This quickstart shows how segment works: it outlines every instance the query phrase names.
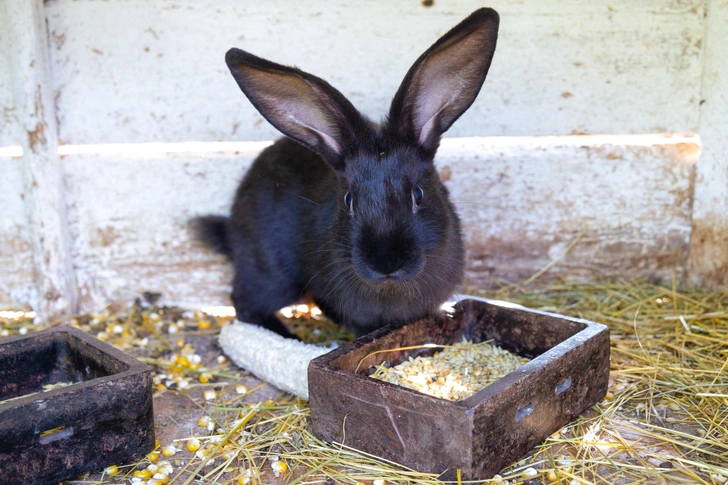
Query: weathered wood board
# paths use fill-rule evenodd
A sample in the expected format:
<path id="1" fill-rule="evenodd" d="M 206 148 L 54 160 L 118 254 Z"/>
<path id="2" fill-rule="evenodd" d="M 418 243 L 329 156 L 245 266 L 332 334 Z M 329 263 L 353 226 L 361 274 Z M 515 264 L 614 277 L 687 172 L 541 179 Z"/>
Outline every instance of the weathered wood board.
<path id="1" fill-rule="evenodd" d="M 419 0 L 353 3 L 328 0 L 319 2 L 204 0 L 31 1 L 33 9 L 11 0 L 0 1 L 0 201 L 0 306 L 9 303 L 72 307 L 77 286 L 82 309 L 99 306 L 129 290 L 162 290 L 170 301 L 193 305 L 226 302 L 232 270 L 223 260 L 190 241 L 184 222 L 195 214 L 227 211 L 236 184 L 262 145 L 234 143 L 274 139 L 279 136 L 241 94 L 223 62 L 224 51 L 233 46 L 324 76 L 372 118 L 381 119 L 404 73 L 423 50 L 483 2 L 437 0 L 428 8 Z M 491 276 L 520 282 L 555 258 L 588 225 L 578 244 L 549 274 L 588 278 L 616 276 L 670 278 L 711 286 L 728 284 L 728 126 L 728 65 L 724 51 L 728 5 L 721 0 L 578 1 L 494 0 L 488 3 L 502 14 L 499 46 L 489 77 L 478 100 L 450 131 L 437 160 L 462 214 L 468 245 L 467 283 L 488 285 Z M 582 134 L 700 133 L 703 143 L 701 160 L 693 167 L 700 149 L 691 139 L 627 138 L 528 138 L 535 135 Z M 48 127 L 41 144 L 30 143 L 37 121 Z M 185 144 L 194 142 L 232 142 L 232 146 Z M 69 295 L 64 306 L 53 303 L 60 294 Z M 61 163 L 55 155 L 56 137 L 60 141 Z M 24 147 L 26 159 L 10 158 Z M 34 52 L 40 52 L 41 62 L 31 63 Z M 37 111 L 36 94 L 45 112 Z"/>
<path id="2" fill-rule="evenodd" d="M 695 186 L 695 207 L 693 215 L 693 228 L 690 250 L 690 269 L 692 283 L 702 286 L 728 286 L 728 63 L 726 53 L 728 42 L 728 1 L 710 0 L 709 5 L 709 16 L 706 29 L 708 38 L 704 61 L 704 80 L 702 94 L 700 133 L 705 145 L 698 165 Z"/>
<path id="3" fill-rule="evenodd" d="M 407 69 L 431 43 L 484 2 L 476 0 L 453 2 L 436 0 L 431 8 L 423 6 L 420 0 L 352 2 L 294 2 L 283 0 L 260 2 L 177 0 L 171 1 L 119 0 L 111 2 L 56 0 L 46 4 L 61 142 L 74 144 L 167 141 L 273 140 L 277 134 L 243 97 L 222 60 L 227 49 L 235 46 L 286 64 L 295 64 L 328 80 L 350 98 L 356 107 L 380 120 Z M 704 23 L 703 0 L 581 1 L 493 0 L 487 4 L 501 13 L 499 44 L 489 77 L 477 102 L 450 131 L 449 136 L 536 135 L 651 133 L 684 133 L 698 129 Z"/>
<path id="4" fill-rule="evenodd" d="M 35 286 L 40 297 L 34 307 L 41 319 L 48 321 L 77 311 L 76 285 L 70 251 L 71 242 L 67 224 L 64 182 L 58 153 L 57 122 L 54 97 L 49 87 L 51 83 L 51 71 L 46 20 L 43 0 L 28 0 L 21 2 L 8 2 L 3 5 L 2 27 L 6 30 L 6 57 L 12 67 L 10 79 L 15 106 L 22 155 L 24 204 L 27 212 L 27 224 L 36 275 Z"/>
<path id="5" fill-rule="evenodd" d="M 693 167 L 699 147 L 688 139 L 652 146 L 642 144 L 645 138 L 605 140 L 542 137 L 525 144 L 518 138 L 473 139 L 445 139 L 437 163 L 461 215 L 468 248 L 467 284 L 489 285 L 491 276 L 515 282 L 525 279 L 556 257 L 585 226 L 590 226 L 578 245 L 548 274 L 592 278 L 611 276 L 670 278 L 673 273 L 684 277 L 690 231 Z M 69 219 L 75 243 L 73 253 L 83 308 L 104 303 L 107 298 L 129 296 L 123 290 L 151 290 L 164 292 L 168 302 L 184 304 L 228 304 L 232 270 L 226 260 L 190 240 L 186 222 L 195 215 L 228 212 L 236 186 L 261 146 L 241 144 L 241 153 L 189 153 L 122 156 L 84 154 L 64 157 L 69 203 Z"/>
<path id="6" fill-rule="evenodd" d="M 35 277 L 29 230 L 27 226 L 27 213 L 24 203 L 24 199 L 22 161 L 17 158 L 0 158 L 0 307 L 13 303 L 38 303 L 37 293 L 35 287 Z"/>

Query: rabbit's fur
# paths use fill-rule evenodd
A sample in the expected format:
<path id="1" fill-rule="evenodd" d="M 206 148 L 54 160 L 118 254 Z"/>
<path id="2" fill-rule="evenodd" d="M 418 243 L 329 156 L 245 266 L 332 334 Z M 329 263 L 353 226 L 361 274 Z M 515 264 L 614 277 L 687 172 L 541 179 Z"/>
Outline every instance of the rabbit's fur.
<path id="1" fill-rule="evenodd" d="M 238 188 L 230 217 L 210 216 L 193 220 L 199 238 L 219 252 L 230 255 L 236 267 L 232 296 L 239 320 L 263 326 L 285 336 L 292 336 L 275 315 L 275 311 L 309 296 L 328 317 L 361 335 L 387 324 L 409 322 L 426 316 L 436 310 L 462 280 L 464 264 L 463 247 L 459 220 L 433 163 L 441 136 L 474 101 L 485 79 L 495 49 L 499 19 L 495 10 L 479 9 L 437 41 L 411 67 L 394 98 L 387 119 L 379 125 L 362 116 L 342 94 L 320 78 L 294 68 L 279 65 L 234 48 L 227 53 L 226 62 L 244 94 L 269 122 L 287 136 L 265 150 L 255 161 Z"/>

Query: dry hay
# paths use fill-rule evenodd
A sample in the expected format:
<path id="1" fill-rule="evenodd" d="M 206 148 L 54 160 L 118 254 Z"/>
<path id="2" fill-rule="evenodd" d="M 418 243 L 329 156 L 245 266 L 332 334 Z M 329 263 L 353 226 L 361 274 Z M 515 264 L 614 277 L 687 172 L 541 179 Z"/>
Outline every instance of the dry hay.
<path id="1" fill-rule="evenodd" d="M 607 324 L 612 334 L 612 360 L 609 392 L 605 400 L 546 440 L 526 457 L 500 473 L 501 477 L 484 483 L 543 483 L 580 484 L 682 483 L 723 484 L 728 475 L 728 292 L 679 291 L 642 282 L 607 284 L 556 284 L 535 292 L 509 286 L 483 296 L 521 303 L 529 307 L 576 316 Z M 194 346 L 179 341 L 199 335 L 211 341 L 223 320 L 196 312 L 183 316 L 177 311 L 137 305 L 125 317 L 106 312 L 95 325 L 89 316 L 75 322 L 95 335 L 105 331 L 107 340 L 155 365 L 157 376 L 155 406 L 166 395 L 183 395 L 194 403 L 188 436 L 161 445 L 174 445 L 179 451 L 168 459 L 173 465 L 170 483 L 240 484 L 278 483 L 301 484 L 324 483 L 369 483 L 438 484 L 435 475 L 421 474 L 341 446 L 323 443 L 310 434 L 308 406 L 285 395 L 264 400 L 267 385 L 241 387 L 252 379 L 244 372 L 231 367 L 214 352 L 203 355 L 198 363 Z M 117 476 L 99 472 L 70 483 L 103 484 L 130 483 L 133 475 L 150 465 L 149 457 L 137 463 L 119 465 Z M 14 334 L 23 326 L 33 329 L 26 320 L 0 319 L 0 326 Z M 200 440 L 200 450 L 188 451 L 185 445 Z M 204 390 L 216 390 L 209 401 L 204 399 Z M 180 328 L 169 334 L 172 322 Z"/>

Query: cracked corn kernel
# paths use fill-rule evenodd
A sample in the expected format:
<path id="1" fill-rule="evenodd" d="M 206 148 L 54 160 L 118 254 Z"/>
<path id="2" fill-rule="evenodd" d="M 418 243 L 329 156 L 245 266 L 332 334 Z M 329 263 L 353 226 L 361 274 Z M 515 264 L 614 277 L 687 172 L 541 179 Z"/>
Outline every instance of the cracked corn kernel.
<path id="1" fill-rule="evenodd" d="M 167 484 L 169 480 L 169 478 L 167 474 L 161 473 L 157 473 L 153 475 L 152 479 L 157 480 L 163 485 Z"/>
<path id="2" fill-rule="evenodd" d="M 535 468 L 531 467 L 530 467 L 526 469 L 521 473 L 521 477 L 525 479 L 530 479 L 534 478 L 538 476 L 538 472 Z"/>
<path id="3" fill-rule="evenodd" d="M 271 463 L 271 467 L 273 471 L 275 476 L 278 477 L 281 473 L 285 473 L 288 469 L 288 468 L 287 464 L 283 461 L 276 460 Z"/>
<path id="4" fill-rule="evenodd" d="M 201 444 L 198 438 L 193 438 L 189 440 L 188 440 L 186 444 L 186 446 L 187 450 L 191 452 L 195 452 L 200 449 Z"/>
<path id="5" fill-rule="evenodd" d="M 152 473 L 149 470 L 146 469 L 142 470 L 138 470 L 133 473 L 134 478 L 135 477 L 142 478 L 147 478 L 147 479 L 152 477 Z"/>
<path id="6" fill-rule="evenodd" d="M 204 390 L 203 396 L 206 401 L 210 401 L 215 399 L 217 395 L 216 394 L 215 390 L 210 389 L 205 391 Z"/>
<path id="7" fill-rule="evenodd" d="M 173 445 L 166 445 L 168 446 L 164 446 L 161 450 L 161 454 L 166 457 L 170 457 L 176 454 L 177 450 L 175 446 Z"/>

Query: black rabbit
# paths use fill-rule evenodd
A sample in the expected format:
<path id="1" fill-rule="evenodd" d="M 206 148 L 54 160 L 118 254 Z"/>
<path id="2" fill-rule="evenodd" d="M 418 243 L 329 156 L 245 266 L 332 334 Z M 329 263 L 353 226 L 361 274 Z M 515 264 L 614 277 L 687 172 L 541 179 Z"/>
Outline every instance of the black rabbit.
<path id="1" fill-rule="evenodd" d="M 499 17 L 495 10 L 484 8 L 474 12 L 422 54 L 407 73 L 392 102 L 387 119 L 379 125 L 367 119 L 337 90 L 320 78 L 294 68 L 279 65 L 234 48 L 227 52 L 226 62 L 243 93 L 270 123 L 287 136 L 262 152 L 239 185 L 230 217 L 208 216 L 193 220 L 199 238 L 217 251 L 231 256 L 236 268 L 232 296 L 239 320 L 260 325 L 287 337 L 293 336 L 275 315 L 275 311 L 309 296 L 328 317 L 361 335 L 387 324 L 411 321 L 427 316 L 449 297 L 463 277 L 464 259 L 460 222 L 432 162 L 443 133 L 472 105 L 484 82 L 496 45 Z"/>

